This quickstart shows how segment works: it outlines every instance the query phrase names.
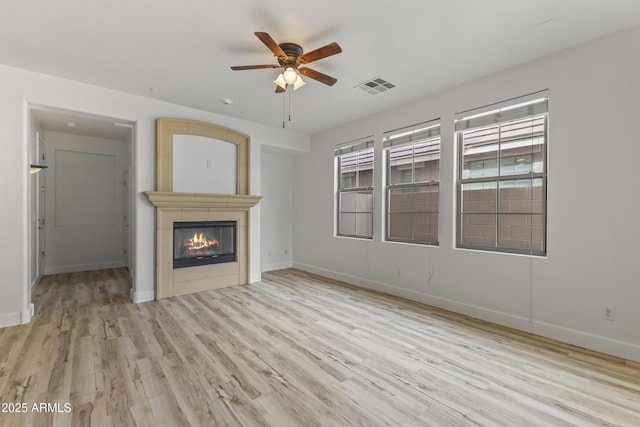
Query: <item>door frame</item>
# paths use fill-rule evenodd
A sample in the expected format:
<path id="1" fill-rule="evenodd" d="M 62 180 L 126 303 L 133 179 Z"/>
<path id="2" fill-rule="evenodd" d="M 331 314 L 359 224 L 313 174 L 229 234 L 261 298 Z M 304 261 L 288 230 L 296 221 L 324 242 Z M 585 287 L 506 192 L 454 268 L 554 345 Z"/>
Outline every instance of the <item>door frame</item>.
<path id="1" fill-rule="evenodd" d="M 32 134 L 43 132 L 47 129 L 37 129 L 33 111 L 43 111 L 57 113 L 61 115 L 93 119 L 130 129 L 128 141 L 129 146 L 128 153 L 128 161 L 129 181 L 127 198 L 128 202 L 128 227 L 124 227 L 128 235 L 127 260 L 132 285 L 131 294 L 133 295 L 135 288 L 134 274 L 136 241 L 135 236 L 135 219 L 136 215 L 135 194 L 135 188 L 137 188 L 135 155 L 136 149 L 136 120 L 113 117 L 87 112 L 77 111 L 34 103 L 25 102 L 25 126 L 24 131 L 26 145 L 25 149 L 26 159 L 31 160 L 34 153 L 39 152 L 36 146 L 39 135 Z M 44 270 L 33 265 L 41 260 L 33 258 L 34 232 L 39 232 L 33 228 L 32 221 L 33 215 L 38 213 L 38 207 L 33 205 L 32 200 L 34 188 L 28 175 L 25 191 L 28 217 L 29 219 L 26 231 L 27 237 L 27 247 L 25 251 L 27 255 L 25 266 L 27 280 L 24 287 L 23 295 L 25 304 L 22 313 L 21 323 L 28 323 L 34 315 L 34 308 L 32 300 L 32 293 L 42 277 Z M 38 268 L 38 277 L 31 282 L 33 268 Z M 38 178 L 38 182 L 47 180 Z M 44 249 L 37 248 L 40 253 Z M 40 192 L 42 186 L 38 185 Z"/>

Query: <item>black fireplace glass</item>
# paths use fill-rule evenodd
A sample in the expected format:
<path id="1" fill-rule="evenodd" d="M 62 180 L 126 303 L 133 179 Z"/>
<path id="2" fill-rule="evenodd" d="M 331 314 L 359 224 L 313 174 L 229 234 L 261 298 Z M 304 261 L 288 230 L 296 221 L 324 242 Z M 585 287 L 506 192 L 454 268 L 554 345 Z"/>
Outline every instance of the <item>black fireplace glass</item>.
<path id="1" fill-rule="evenodd" d="M 178 268 L 236 261 L 236 221 L 200 221 L 198 222 L 174 222 L 174 248 L 173 267 Z"/>

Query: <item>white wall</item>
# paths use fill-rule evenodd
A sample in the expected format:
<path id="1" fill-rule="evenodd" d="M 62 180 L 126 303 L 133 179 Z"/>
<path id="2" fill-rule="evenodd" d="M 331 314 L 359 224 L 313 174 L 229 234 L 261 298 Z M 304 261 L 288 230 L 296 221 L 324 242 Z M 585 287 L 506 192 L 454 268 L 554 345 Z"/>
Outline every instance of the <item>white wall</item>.
<path id="1" fill-rule="evenodd" d="M 175 134 L 173 138 L 173 191 L 180 192 L 222 194 L 237 194 L 237 148 L 235 144 L 217 139 L 195 135 L 187 135 Z"/>
<path id="2" fill-rule="evenodd" d="M 514 327 L 635 360 L 640 360 L 640 277 L 636 266 L 640 257 L 640 230 L 637 219 L 640 203 L 636 173 L 640 150 L 640 141 L 636 124 L 640 111 L 640 56 L 640 27 L 561 52 L 370 117 L 312 137 L 311 153 L 297 155 L 294 165 L 294 266 L 304 269 Z M 455 113 L 545 89 L 550 91 L 548 203 L 548 257 L 533 257 L 455 249 L 455 152 L 453 118 Z M 381 230 L 382 214 L 377 214 L 373 241 L 333 237 L 334 188 L 333 146 L 340 143 L 373 134 L 376 138 L 376 170 L 380 172 L 382 132 L 441 117 L 442 135 L 440 225 L 440 247 L 430 247 L 382 242 Z M 382 175 L 375 176 L 375 212 L 382 212 Z M 617 307 L 616 322 L 601 319 L 603 303 Z M 383 93 L 371 102 L 384 102 Z"/>
<path id="3" fill-rule="evenodd" d="M 134 301 L 139 302 L 154 299 L 155 274 L 154 269 L 155 211 L 142 192 L 155 190 L 155 120 L 161 116 L 205 121 L 234 129 L 251 136 L 251 169 L 250 190 L 252 194 L 260 194 L 260 146 L 267 145 L 294 150 L 309 149 L 309 139 L 307 135 L 275 127 L 271 127 L 133 95 L 0 65 L 0 116 L 2 120 L 0 130 L 3 152 L 0 161 L 3 206 L 10 207 L 0 210 L 3 238 L 0 244 L 0 327 L 29 321 L 28 222 L 28 110 L 30 105 L 47 106 L 135 122 L 135 137 L 133 158 L 135 174 L 132 179 L 135 195 L 133 224 L 135 228 L 134 243 Z M 250 211 L 251 230 L 250 241 L 250 277 L 252 281 L 260 280 L 260 205 Z"/>
<path id="4" fill-rule="evenodd" d="M 65 133 L 44 131 L 47 165 L 46 217 L 45 274 L 92 270 L 125 266 L 124 241 L 123 181 L 125 171 L 129 163 L 128 155 L 130 148 L 128 142 L 75 135 Z"/>
<path id="5" fill-rule="evenodd" d="M 261 209 L 261 272 L 292 267 L 292 252 L 293 239 L 292 235 L 293 221 L 293 159 L 291 154 L 272 150 L 262 150 L 261 157 L 261 172 L 262 176 L 261 187 L 263 198 L 260 203 Z"/>

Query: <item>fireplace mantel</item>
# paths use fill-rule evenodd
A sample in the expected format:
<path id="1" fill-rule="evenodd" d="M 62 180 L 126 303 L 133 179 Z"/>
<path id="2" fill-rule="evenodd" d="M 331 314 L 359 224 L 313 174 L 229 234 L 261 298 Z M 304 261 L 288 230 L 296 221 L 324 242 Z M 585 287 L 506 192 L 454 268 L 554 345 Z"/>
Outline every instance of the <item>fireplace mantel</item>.
<path id="1" fill-rule="evenodd" d="M 211 208 L 225 210 L 225 209 L 234 210 L 247 210 L 256 205 L 263 196 L 249 195 L 219 194 L 187 193 L 177 192 L 167 192 L 151 191 L 145 193 L 148 199 L 155 207 L 162 208 Z"/>

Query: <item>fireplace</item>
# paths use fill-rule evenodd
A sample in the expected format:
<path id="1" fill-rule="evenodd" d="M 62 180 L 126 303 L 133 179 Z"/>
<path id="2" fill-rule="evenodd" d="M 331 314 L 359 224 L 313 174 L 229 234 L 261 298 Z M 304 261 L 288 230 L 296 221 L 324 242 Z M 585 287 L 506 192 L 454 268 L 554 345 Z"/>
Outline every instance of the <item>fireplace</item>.
<path id="1" fill-rule="evenodd" d="M 149 201 L 156 209 L 156 278 L 155 297 L 159 299 L 250 283 L 250 254 L 260 248 L 250 244 L 250 209 L 258 203 L 262 196 L 250 195 L 250 136 L 231 129 L 199 121 L 167 118 L 159 118 L 156 124 L 156 191 L 145 192 Z M 179 187 L 174 189 L 174 163 L 180 159 L 174 159 L 174 144 L 189 144 L 187 135 L 198 141 L 198 160 L 213 158 L 208 146 L 205 150 L 201 144 L 210 139 L 232 143 L 231 151 L 236 151 L 235 190 L 228 194 L 211 193 L 215 187 L 208 187 L 204 193 L 191 192 L 196 188 L 182 187 L 184 175 L 178 177 Z M 219 221 L 217 230 L 209 230 L 209 221 Z M 205 165 L 195 162 L 193 171 L 202 169 Z M 201 170 L 192 179 L 202 179 Z M 259 271 L 255 270 L 255 280 L 259 280 Z M 218 148 L 218 142 L 211 142 Z"/>
<path id="2" fill-rule="evenodd" d="M 174 243 L 173 260 L 173 268 L 180 268 L 237 261 L 236 248 L 236 221 L 200 221 L 196 222 L 173 222 L 173 239 Z"/>

